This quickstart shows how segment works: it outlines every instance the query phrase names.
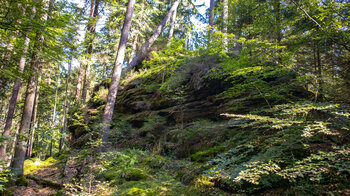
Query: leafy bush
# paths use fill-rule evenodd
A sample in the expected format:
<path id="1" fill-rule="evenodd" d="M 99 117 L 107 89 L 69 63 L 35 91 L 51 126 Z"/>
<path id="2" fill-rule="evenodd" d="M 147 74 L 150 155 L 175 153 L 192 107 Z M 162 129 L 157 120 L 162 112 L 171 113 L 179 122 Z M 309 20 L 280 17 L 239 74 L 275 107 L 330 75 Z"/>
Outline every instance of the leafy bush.
<path id="1" fill-rule="evenodd" d="M 91 102 L 97 105 L 101 105 L 106 103 L 107 102 L 108 90 L 103 87 L 101 88 L 96 92 L 95 92 L 93 97 L 91 98 Z"/>
<path id="2" fill-rule="evenodd" d="M 240 126 L 246 130 L 246 134 L 258 134 L 254 140 L 241 137 L 242 142 L 250 142 L 250 144 L 238 145 L 231 149 L 218 155 L 208 163 L 213 167 L 206 171 L 206 175 L 214 179 L 219 179 L 223 186 L 231 187 L 232 191 L 254 192 L 269 188 L 283 186 L 289 185 L 290 186 L 301 181 L 311 184 L 336 183 L 342 183 L 349 178 L 350 165 L 348 163 L 350 159 L 349 155 L 350 149 L 347 143 L 340 139 L 348 135 L 349 112 L 338 105 L 330 103 L 321 103 L 317 104 L 310 102 L 299 102 L 295 104 L 278 105 L 268 110 L 264 110 L 263 114 L 271 114 L 271 116 L 263 116 L 256 114 L 242 115 L 224 114 L 225 116 L 240 119 L 247 119 L 246 123 Z"/>
<path id="3" fill-rule="evenodd" d="M 13 175 L 13 174 L 10 169 L 6 166 L 6 162 L 2 160 L 0 162 L 1 173 L 0 171 L 0 192 L 5 191 L 11 178 Z"/>

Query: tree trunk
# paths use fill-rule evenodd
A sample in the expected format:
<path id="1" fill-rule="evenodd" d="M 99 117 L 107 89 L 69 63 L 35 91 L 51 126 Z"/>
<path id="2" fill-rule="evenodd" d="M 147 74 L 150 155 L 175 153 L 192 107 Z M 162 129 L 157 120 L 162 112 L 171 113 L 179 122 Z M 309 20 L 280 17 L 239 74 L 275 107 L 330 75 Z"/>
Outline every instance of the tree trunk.
<path id="1" fill-rule="evenodd" d="M 26 96 L 24 108 L 23 110 L 21 124 L 19 132 L 19 137 L 15 151 L 14 161 L 12 166 L 13 166 L 15 174 L 23 174 L 23 169 L 26 150 L 24 139 L 23 137 L 27 137 L 28 135 L 27 130 L 31 129 L 30 128 L 31 117 L 32 117 L 35 94 L 37 83 L 37 76 L 40 72 L 40 61 L 38 52 L 34 52 L 32 58 L 31 69 L 33 73 L 28 82 Z M 41 34 L 37 34 L 37 41 L 34 48 L 38 51 L 42 51 L 42 38 Z"/>
<path id="2" fill-rule="evenodd" d="M 80 94 L 82 81 L 83 73 L 83 65 L 81 64 L 79 68 L 79 70 L 77 82 L 75 97 L 76 103 L 79 103 L 80 101 Z"/>
<path id="3" fill-rule="evenodd" d="M 172 15 L 171 20 L 171 24 L 168 37 L 169 38 L 169 42 L 168 42 L 170 46 L 171 40 L 173 37 L 175 27 L 177 14 L 177 9 L 175 9 Z"/>
<path id="4" fill-rule="evenodd" d="M 59 145 L 59 149 L 60 153 L 61 151 L 64 147 L 64 143 L 65 137 L 62 135 L 66 132 L 67 126 L 67 113 L 69 105 L 68 96 L 68 92 L 70 77 L 70 73 L 72 64 L 72 60 L 73 56 L 71 54 L 68 67 L 68 71 L 66 79 L 65 96 L 64 108 L 63 125 L 61 129 L 61 136 Z"/>
<path id="5" fill-rule="evenodd" d="M 17 102 L 18 95 L 21 85 L 21 79 L 17 79 L 14 84 L 11 98 L 9 102 L 9 108 L 7 114 L 4 131 L 1 136 L 7 137 L 9 136 L 12 126 L 14 115 L 15 110 Z M 26 33 L 24 40 L 24 47 L 23 52 L 20 58 L 19 65 L 19 72 L 23 72 L 25 66 L 26 58 L 27 52 L 28 54 L 28 49 L 30 40 Z M 5 140 L 1 146 L 0 144 L 0 160 L 4 160 L 6 156 L 6 154 L 7 140 Z M 34 17 L 35 11 L 36 11 L 34 6 L 32 10 L 34 14 L 30 17 L 32 18 Z"/>
<path id="6" fill-rule="evenodd" d="M 280 0 L 276 0 L 274 1 L 275 19 L 276 24 L 275 33 L 275 38 L 278 45 L 280 45 L 282 39 L 281 26 L 281 18 L 280 7 L 281 5 Z M 276 54 L 276 64 L 280 64 L 282 60 L 280 55 L 280 51 L 281 50 L 277 49 Z"/>
<path id="7" fill-rule="evenodd" d="M 12 142 L 10 154 L 10 156 L 7 162 L 7 166 L 9 167 L 10 166 L 12 161 L 13 161 L 13 157 L 14 157 L 13 155 L 17 141 L 18 141 L 18 135 L 20 126 L 17 126 L 14 136 L 14 140 Z"/>
<path id="8" fill-rule="evenodd" d="M 323 89 L 322 72 L 321 58 L 320 51 L 320 47 L 321 46 L 317 45 L 317 73 L 318 89 L 318 95 L 317 100 L 323 101 L 321 100 L 325 97 L 323 97 Z"/>
<path id="9" fill-rule="evenodd" d="M 50 140 L 49 151 L 49 157 L 53 156 L 52 155 L 53 143 L 53 139 Z"/>
<path id="10" fill-rule="evenodd" d="M 99 0 L 95 0 L 95 5 L 93 5 L 93 1 L 91 2 L 91 6 L 89 22 L 87 28 L 88 33 L 86 35 L 87 45 L 86 54 L 88 54 L 85 70 L 84 77 L 83 89 L 82 96 L 82 102 L 85 102 L 88 95 L 88 91 L 90 82 L 89 80 L 90 70 L 90 65 L 91 57 L 93 50 L 93 44 L 96 30 L 96 26 L 98 14 L 98 10 L 100 1 Z"/>
<path id="11" fill-rule="evenodd" d="M 119 44 L 118 51 L 115 62 L 113 70 L 112 78 L 108 94 L 107 101 L 104 111 L 102 121 L 102 144 L 99 150 L 102 151 L 104 150 L 108 141 L 108 137 L 111 120 L 113 116 L 113 112 L 116 98 L 120 79 L 122 68 L 122 64 L 124 60 L 125 52 L 129 34 L 131 24 L 136 0 L 129 0 L 127 10 L 123 27 Z"/>
<path id="12" fill-rule="evenodd" d="M 32 74 L 28 82 L 26 94 L 25 102 L 22 115 L 21 123 L 19 131 L 19 136 L 17 144 L 15 150 L 14 160 L 12 164 L 13 170 L 15 175 L 19 175 L 23 174 L 24 162 L 26 150 L 25 144 L 23 136 L 25 137 L 28 136 L 27 129 L 28 131 L 30 127 L 31 117 L 32 117 L 35 94 L 37 84 L 38 76 L 41 70 L 40 54 L 42 51 L 44 37 L 40 31 L 37 31 L 35 41 L 34 48 L 31 61 L 31 66 Z M 47 16 L 43 15 L 41 16 L 37 16 L 38 19 L 43 21 L 46 19 L 47 21 Z M 54 0 L 51 0 L 48 15 L 50 14 Z"/>
<path id="13" fill-rule="evenodd" d="M 134 57 L 129 66 L 128 69 L 129 70 L 133 68 L 140 63 L 146 58 L 150 51 L 151 47 L 155 41 L 159 36 L 162 32 L 168 21 L 169 21 L 170 17 L 172 14 L 177 8 L 181 0 L 175 0 L 174 4 L 173 5 L 161 23 L 157 28 L 156 30 L 147 42 L 143 45 L 141 49 L 135 57 Z"/>
<path id="14" fill-rule="evenodd" d="M 137 31 L 133 41 L 132 47 L 132 51 L 129 58 L 128 63 L 128 68 L 132 60 L 136 54 L 137 49 L 138 35 L 138 34 Z"/>
<path id="15" fill-rule="evenodd" d="M 212 33 L 212 29 L 214 26 L 214 18 L 215 4 L 215 0 L 210 0 L 210 4 L 209 15 L 209 27 L 210 29 L 209 33 Z"/>
<path id="16" fill-rule="evenodd" d="M 38 79 L 38 84 L 36 89 L 35 100 L 34 105 L 32 118 L 31 125 L 31 129 L 30 137 L 28 142 L 27 151 L 26 157 L 29 158 L 31 157 L 33 144 L 35 132 L 36 127 L 37 111 L 39 98 L 40 88 L 39 84 L 40 84 L 41 79 L 40 75 Z"/>
<path id="17" fill-rule="evenodd" d="M 227 34 L 228 32 L 228 0 L 223 0 L 223 32 Z M 228 43 L 227 36 L 224 36 L 224 40 L 223 40 L 225 48 L 226 53 L 228 49 L 227 46 L 228 48 Z"/>
<path id="18" fill-rule="evenodd" d="M 52 154 L 53 141 L 53 137 L 54 131 L 53 131 L 56 124 L 56 110 L 57 106 L 58 92 L 59 81 L 59 77 L 58 76 L 57 81 L 58 79 L 56 89 L 55 91 L 54 106 L 53 110 L 52 119 L 51 125 L 52 135 L 50 143 L 50 156 L 49 154 L 50 158 Z"/>

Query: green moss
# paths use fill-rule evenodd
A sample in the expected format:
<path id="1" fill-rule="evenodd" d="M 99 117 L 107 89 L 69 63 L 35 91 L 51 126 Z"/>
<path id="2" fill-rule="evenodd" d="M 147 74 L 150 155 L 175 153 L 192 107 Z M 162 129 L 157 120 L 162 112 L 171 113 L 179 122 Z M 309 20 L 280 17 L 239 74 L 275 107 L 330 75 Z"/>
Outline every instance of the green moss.
<path id="1" fill-rule="evenodd" d="M 128 168 L 121 170 L 110 170 L 105 173 L 105 177 L 108 181 L 117 180 L 123 179 L 127 181 L 137 181 L 147 179 L 150 175 L 144 170 L 146 169 L 130 167 L 132 168 Z"/>
<path id="2" fill-rule="evenodd" d="M 137 181 L 145 179 L 149 177 L 149 175 L 144 169 L 138 168 L 128 168 L 123 172 L 125 172 L 124 175 L 124 179 L 128 181 Z"/>
<path id="3" fill-rule="evenodd" d="M 28 180 L 27 180 L 23 174 L 22 175 L 18 175 L 16 181 L 15 180 L 15 185 L 20 186 L 28 186 L 29 184 Z"/>
<path id="4" fill-rule="evenodd" d="M 152 195 L 156 193 L 156 191 L 151 189 L 144 189 L 136 188 L 132 188 L 128 190 L 127 189 L 126 195 L 141 196 L 148 195 Z"/>
<path id="5" fill-rule="evenodd" d="M 59 160 L 63 160 L 68 158 L 70 156 L 67 154 L 61 154 L 56 158 Z"/>
<path id="6" fill-rule="evenodd" d="M 160 84 L 155 83 L 153 84 L 147 85 L 144 87 L 147 93 L 152 93 L 156 91 L 160 88 Z"/>
<path id="7" fill-rule="evenodd" d="M 50 157 L 44 161 L 40 161 L 42 160 L 36 158 L 32 159 L 25 160 L 24 165 L 24 175 L 31 174 L 35 173 L 40 170 L 39 169 L 43 168 L 48 167 L 58 162 L 57 161 L 57 160 L 52 157 Z"/>
<path id="8" fill-rule="evenodd" d="M 151 157 L 147 157 L 143 159 L 142 159 L 141 163 L 144 165 L 146 165 L 152 168 L 161 168 L 168 160 L 166 158 L 159 155 L 155 155 L 154 157 L 150 156 Z"/>
<path id="9" fill-rule="evenodd" d="M 196 152 L 195 154 L 191 155 L 191 159 L 197 162 L 204 162 L 209 160 L 215 157 L 218 153 L 222 152 L 225 148 L 224 146 L 216 146 L 214 147 L 208 149 L 208 150 Z"/>
<path id="10" fill-rule="evenodd" d="M 116 179 L 118 177 L 118 173 L 115 171 L 107 171 L 104 176 L 105 176 L 106 180 L 110 180 L 109 181 Z"/>

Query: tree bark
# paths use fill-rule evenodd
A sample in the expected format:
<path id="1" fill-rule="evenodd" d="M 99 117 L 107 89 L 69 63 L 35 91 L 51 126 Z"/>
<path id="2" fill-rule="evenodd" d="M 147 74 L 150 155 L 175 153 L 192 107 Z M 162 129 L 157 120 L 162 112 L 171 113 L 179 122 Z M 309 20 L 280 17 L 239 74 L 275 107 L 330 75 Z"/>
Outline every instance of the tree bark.
<path id="1" fill-rule="evenodd" d="M 171 40 L 173 37 L 175 27 L 177 14 L 177 9 L 175 9 L 172 15 L 171 20 L 171 24 L 168 37 L 169 39 L 169 45 L 171 42 Z"/>
<path id="2" fill-rule="evenodd" d="M 30 127 L 31 118 L 33 113 L 33 108 L 35 96 L 36 87 L 37 87 L 38 76 L 41 70 L 40 54 L 42 50 L 44 38 L 43 33 L 37 30 L 31 62 L 31 66 L 32 74 L 28 82 L 26 94 L 25 102 L 22 115 L 21 123 L 19 131 L 19 136 L 15 150 L 14 160 L 12 164 L 13 170 L 15 175 L 19 175 L 23 174 L 24 162 L 26 151 L 25 142 L 23 137 L 28 136 L 28 131 Z M 43 21 L 48 19 L 46 15 L 38 16 L 37 15 L 37 19 Z M 50 0 L 48 16 L 50 16 L 50 14 L 54 0 Z"/>
<path id="3" fill-rule="evenodd" d="M 14 140 L 12 142 L 10 153 L 10 155 L 7 161 L 7 166 L 10 167 L 11 163 L 13 160 L 15 147 L 18 140 L 18 135 L 20 126 L 17 126 L 14 136 Z"/>
<path id="4" fill-rule="evenodd" d="M 324 97 L 323 96 L 323 89 L 322 72 L 321 58 L 320 51 L 320 47 L 321 46 L 317 45 L 317 73 L 318 89 L 318 97 L 317 95 L 316 100 L 322 101 Z"/>
<path id="5" fill-rule="evenodd" d="M 146 58 L 150 51 L 151 47 L 155 41 L 159 36 L 162 32 L 168 21 L 169 21 L 170 17 L 172 14 L 177 8 L 181 0 L 175 0 L 174 4 L 173 5 L 161 23 L 157 28 L 156 30 L 147 42 L 143 45 L 141 49 L 138 53 L 133 59 L 129 65 L 130 66 L 126 69 L 130 70 L 140 63 Z"/>
<path id="6" fill-rule="evenodd" d="M 210 0 L 210 4 L 209 15 L 209 27 L 210 29 L 209 33 L 212 33 L 212 29 L 214 26 L 214 18 L 215 4 L 215 0 Z"/>
<path id="7" fill-rule="evenodd" d="M 64 143 L 65 137 L 62 135 L 66 132 L 67 128 L 67 113 L 69 106 L 68 96 L 68 92 L 70 77 L 70 73 L 72 65 L 72 60 L 73 56 L 71 54 L 68 67 L 68 71 L 66 79 L 65 94 L 64 111 L 63 121 L 63 125 L 61 129 L 61 136 L 59 145 L 59 149 L 60 153 L 61 151 L 64 147 Z"/>
<path id="8" fill-rule="evenodd" d="M 227 34 L 228 32 L 228 0 L 223 0 L 223 32 Z M 227 36 L 224 36 L 224 40 L 223 40 L 225 48 L 226 53 L 228 49 L 227 46 L 228 48 L 228 43 Z"/>
<path id="9" fill-rule="evenodd" d="M 23 137 L 28 136 L 28 131 L 30 128 L 31 117 L 32 117 L 35 94 L 37 83 L 37 78 L 40 71 L 40 63 L 39 54 L 36 52 L 34 52 L 32 58 L 31 69 L 33 73 L 28 82 L 26 96 L 24 108 L 23 110 L 21 124 L 19 132 L 19 136 L 15 151 L 14 161 L 12 166 L 13 166 L 15 174 L 23 174 L 23 169 L 26 150 L 24 139 Z M 37 34 L 37 41 L 34 48 L 37 48 L 37 51 L 42 51 L 42 36 L 39 34 Z"/>
<path id="10" fill-rule="evenodd" d="M 87 44 L 86 54 L 88 54 L 87 60 L 85 68 L 84 79 L 82 95 L 82 99 L 81 97 L 82 102 L 85 102 L 88 94 L 89 85 L 90 83 L 89 79 L 90 71 L 90 67 L 91 55 L 93 51 L 93 44 L 96 31 L 96 25 L 97 21 L 96 20 L 98 16 L 98 11 L 100 0 L 95 0 L 95 6 L 93 3 L 94 1 L 91 2 L 91 6 L 89 22 L 87 28 L 88 33 L 87 34 L 85 39 L 86 39 L 88 43 Z"/>
<path id="11" fill-rule="evenodd" d="M 281 5 L 280 0 L 275 0 L 274 2 L 275 20 L 276 24 L 275 33 L 275 38 L 278 45 L 280 45 L 282 39 L 281 26 L 281 18 L 280 7 Z M 281 50 L 277 49 L 276 54 L 276 64 L 280 64 L 282 60 L 280 55 L 280 51 Z"/>
<path id="12" fill-rule="evenodd" d="M 80 94 L 82 81 L 83 73 L 83 65 L 81 64 L 79 68 L 79 70 L 77 82 L 75 97 L 76 103 L 79 103 L 80 101 Z"/>
<path id="13" fill-rule="evenodd" d="M 119 44 L 118 51 L 114 65 L 112 78 L 108 94 L 107 101 L 104 111 L 102 121 L 102 143 L 99 150 L 102 151 L 104 150 L 108 141 L 108 137 L 110 125 L 113 116 L 113 112 L 116 98 L 120 79 L 122 69 L 122 65 L 124 60 L 125 52 L 129 34 L 131 24 L 135 5 L 136 0 L 129 0 L 127 10 L 123 27 Z"/>
<path id="14" fill-rule="evenodd" d="M 9 102 L 9 108 L 7 114 L 4 131 L 1 136 L 7 137 L 9 136 L 12 126 L 15 110 L 17 102 L 18 95 L 21 85 L 21 79 L 17 79 L 14 84 L 12 93 L 11 98 Z M 29 44 L 30 40 L 26 33 L 24 40 L 24 47 L 23 52 L 20 58 L 19 65 L 19 71 L 22 73 L 24 69 L 26 60 L 26 56 L 28 52 Z M 0 144 L 0 160 L 4 160 L 6 158 L 6 154 L 7 140 L 5 140 L 1 146 Z M 36 11 L 34 6 L 32 10 L 34 14 L 30 17 L 33 18 Z"/>
<path id="15" fill-rule="evenodd" d="M 35 132 L 36 126 L 37 112 L 39 97 L 40 89 L 40 85 L 41 77 L 39 76 L 38 80 L 38 84 L 36 90 L 34 106 L 33 110 L 32 121 L 31 119 L 30 137 L 28 143 L 26 157 L 29 158 L 31 157 L 33 144 Z"/>
<path id="16" fill-rule="evenodd" d="M 56 124 L 56 113 L 57 105 L 58 93 L 59 79 L 61 78 L 57 77 L 57 84 L 55 92 L 54 105 L 52 116 L 52 120 L 51 125 L 52 135 L 54 131 L 53 130 Z M 49 156 L 51 157 L 52 153 L 53 143 L 53 137 L 51 137 L 50 144 Z"/>

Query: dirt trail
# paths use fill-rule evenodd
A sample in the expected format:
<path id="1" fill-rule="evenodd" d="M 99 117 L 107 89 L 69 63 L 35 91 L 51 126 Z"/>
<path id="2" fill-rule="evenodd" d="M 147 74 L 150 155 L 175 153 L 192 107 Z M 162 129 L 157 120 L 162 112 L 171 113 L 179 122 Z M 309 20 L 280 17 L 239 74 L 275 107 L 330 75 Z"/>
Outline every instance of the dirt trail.
<path id="1" fill-rule="evenodd" d="M 59 190 L 54 188 L 43 185 L 36 181 L 27 177 L 29 184 L 28 186 L 14 186 L 9 188 L 12 192 L 14 196 L 47 196 L 52 194 L 56 194 Z M 59 170 L 55 167 L 48 167 L 44 168 L 41 168 L 31 175 L 39 179 L 43 179 L 51 181 L 60 183 L 60 181 L 58 177 L 59 173 Z"/>

